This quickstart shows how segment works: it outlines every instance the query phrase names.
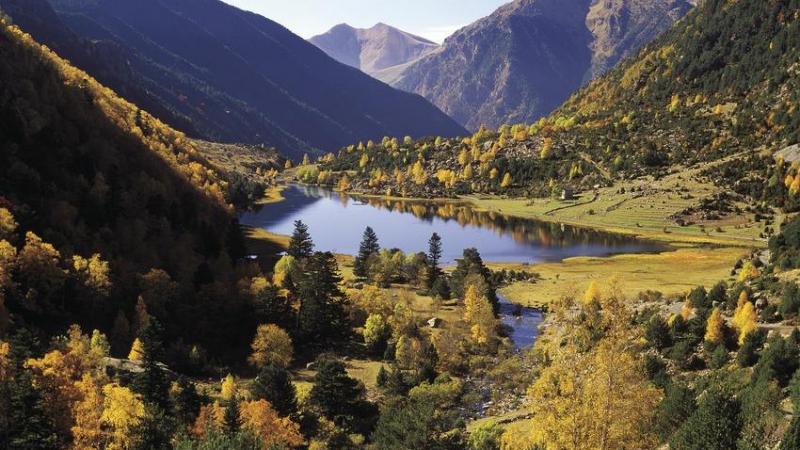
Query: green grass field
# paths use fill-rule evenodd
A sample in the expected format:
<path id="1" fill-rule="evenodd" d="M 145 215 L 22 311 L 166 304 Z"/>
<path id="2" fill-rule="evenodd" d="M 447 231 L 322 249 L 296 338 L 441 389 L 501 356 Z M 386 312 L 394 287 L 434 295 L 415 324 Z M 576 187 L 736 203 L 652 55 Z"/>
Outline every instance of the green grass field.
<path id="1" fill-rule="evenodd" d="M 708 287 L 728 277 L 736 261 L 748 253 L 747 249 L 733 247 L 729 248 L 687 248 L 656 254 L 630 254 L 607 257 L 580 257 L 567 259 L 562 262 L 537 264 L 525 266 L 518 264 L 489 264 L 492 269 L 522 270 L 538 273 L 542 279 L 536 283 L 516 282 L 499 291 L 513 302 L 530 306 L 542 306 L 564 296 L 582 294 L 592 280 L 603 282 L 615 277 L 619 280 L 624 293 L 631 298 L 646 290 L 657 290 L 667 295 L 680 294 L 702 285 Z"/>

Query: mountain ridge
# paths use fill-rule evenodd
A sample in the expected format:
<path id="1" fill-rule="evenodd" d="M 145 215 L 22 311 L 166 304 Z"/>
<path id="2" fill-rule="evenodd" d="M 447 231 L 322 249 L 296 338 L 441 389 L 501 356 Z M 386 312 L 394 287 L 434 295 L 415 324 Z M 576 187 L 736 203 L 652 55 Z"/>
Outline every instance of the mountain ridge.
<path id="1" fill-rule="evenodd" d="M 299 159 L 303 153 L 318 154 L 356 140 L 376 139 L 386 135 L 422 136 L 441 133 L 449 135 L 463 134 L 463 128 L 422 98 L 392 89 L 363 74 L 342 66 L 313 46 L 273 21 L 215 0 L 188 2 L 180 0 L 150 0 L 134 5 L 127 2 L 72 0 L 52 0 L 51 4 L 61 20 L 82 42 L 117 46 L 120 58 L 126 61 L 126 75 L 101 79 L 122 95 L 138 86 L 149 95 L 147 99 L 161 110 L 142 102 L 167 122 L 205 140 L 271 145 Z M 45 0 L 3 0 L 3 4 L 16 3 L 21 11 L 31 11 L 34 5 Z M 45 44 L 55 49 L 65 45 L 42 38 Z M 94 72 L 89 65 L 76 61 L 83 68 Z M 32 30 L 35 38 L 47 36 Z"/>
<path id="2" fill-rule="evenodd" d="M 461 29 L 446 39 L 440 51 L 423 57 L 391 78 L 392 86 L 422 95 L 467 128 L 473 130 L 485 125 L 493 128 L 502 124 L 530 123 L 552 111 L 590 79 L 602 73 L 664 30 L 692 7 L 686 0 L 671 0 L 665 3 L 652 0 L 584 0 L 578 2 L 562 2 L 550 0 L 517 0 L 499 8 L 492 14 Z"/>
<path id="3" fill-rule="evenodd" d="M 327 32 L 310 38 L 309 42 L 320 48 L 336 60 L 361 70 L 379 79 L 381 72 L 396 66 L 407 64 L 424 56 L 438 49 L 439 45 L 429 40 L 401 30 L 383 23 L 379 23 L 367 29 L 356 28 L 344 23 L 333 27 Z"/>

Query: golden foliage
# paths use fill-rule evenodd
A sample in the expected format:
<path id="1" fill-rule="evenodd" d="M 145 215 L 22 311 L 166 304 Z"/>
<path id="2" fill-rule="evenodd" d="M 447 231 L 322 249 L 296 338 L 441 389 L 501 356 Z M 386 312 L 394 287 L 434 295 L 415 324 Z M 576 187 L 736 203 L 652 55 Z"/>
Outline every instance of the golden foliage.
<path id="1" fill-rule="evenodd" d="M 757 330 L 758 328 L 758 316 L 753 303 L 748 300 L 745 292 L 743 290 L 744 300 L 740 295 L 739 304 L 734 313 L 732 323 L 739 333 L 739 337 L 738 341 L 740 345 L 743 343 L 747 335 Z"/>
<path id="2" fill-rule="evenodd" d="M 105 401 L 101 384 L 95 376 L 87 373 L 83 375 L 82 379 L 74 385 L 80 393 L 82 399 L 74 404 L 73 411 L 75 422 L 71 429 L 73 437 L 73 449 L 78 450 L 100 450 L 105 448 L 110 439 L 108 432 L 104 428 L 102 419 Z"/>
<path id="3" fill-rule="evenodd" d="M 101 420 L 105 426 L 110 429 L 110 444 L 106 449 L 111 450 L 126 450 L 131 448 L 134 428 L 138 426 L 145 414 L 144 404 L 139 395 L 134 393 L 129 389 L 113 383 L 103 386 L 104 404 Z"/>
<path id="4" fill-rule="evenodd" d="M 110 289 L 112 285 L 110 278 L 110 272 L 109 263 L 102 260 L 100 254 L 95 254 L 88 259 L 86 259 L 78 255 L 73 255 L 73 268 L 84 285 L 88 288 L 102 295 L 108 295 Z"/>
<path id="5" fill-rule="evenodd" d="M 587 289 L 584 294 L 583 299 L 584 304 L 587 305 L 594 303 L 599 302 L 601 296 L 601 292 L 598 285 L 597 281 L 593 280 L 590 283 Z"/>
<path id="6" fill-rule="evenodd" d="M 510 174 L 511 173 L 505 173 L 500 185 L 501 188 L 507 188 L 511 186 L 512 182 L 512 178 Z"/>
<path id="7" fill-rule="evenodd" d="M 226 401 L 234 398 L 238 394 L 238 389 L 235 378 L 229 373 L 222 382 L 221 387 L 221 398 Z"/>
<path id="8" fill-rule="evenodd" d="M 242 403 L 240 413 L 244 427 L 252 432 L 259 437 L 263 445 L 268 448 L 279 445 L 285 445 L 291 447 L 298 447 L 302 445 L 304 441 L 299 429 L 299 425 L 295 423 L 289 418 L 281 418 L 266 399 L 265 400 L 251 401 Z"/>
<path id="9" fill-rule="evenodd" d="M 704 337 L 705 341 L 714 344 L 719 344 L 723 342 L 725 335 L 725 322 L 720 309 L 718 308 L 714 308 L 707 322 L 706 332 Z"/>
<path id="10" fill-rule="evenodd" d="M 492 307 L 489 301 L 476 284 L 472 283 L 466 287 L 464 300 L 465 304 L 464 320 L 469 324 L 472 338 L 477 344 L 485 344 L 492 340 L 495 336 L 496 325 Z"/>
<path id="11" fill-rule="evenodd" d="M 654 447 L 657 442 L 648 425 L 653 412 L 661 397 L 661 392 L 650 383 L 638 359 L 640 330 L 630 326 L 631 314 L 623 298 L 613 295 L 597 300 L 602 307 L 598 310 L 587 310 L 586 315 L 599 314 L 598 320 L 605 334 L 588 349 L 577 337 L 586 333 L 580 328 L 586 326 L 584 322 L 570 323 L 564 333 L 566 343 L 549 347 L 551 363 L 528 390 L 528 398 L 533 414 L 532 439 L 546 449 L 583 450 L 637 449 Z"/>
<path id="12" fill-rule="evenodd" d="M 143 344 L 137 337 L 133 342 L 130 352 L 129 351 L 128 359 L 132 361 L 143 361 L 145 354 L 145 350 Z"/>
<path id="13" fill-rule="evenodd" d="M 759 275 L 759 271 L 751 261 L 744 262 L 744 264 L 737 278 L 737 282 L 742 282 L 750 280 L 757 277 Z M 800 177 L 797 178 L 800 179 Z"/>
<path id="14" fill-rule="evenodd" d="M 18 226 L 12 214 L 8 209 L 4 208 L 0 208 L 0 240 L 5 239 L 11 239 L 13 236 Z"/>
<path id="15" fill-rule="evenodd" d="M 288 333 L 274 324 L 258 325 L 256 335 L 251 345 L 252 353 L 248 359 L 249 363 L 259 368 L 272 364 L 285 368 L 290 365 L 293 357 L 293 348 L 292 341 Z"/>

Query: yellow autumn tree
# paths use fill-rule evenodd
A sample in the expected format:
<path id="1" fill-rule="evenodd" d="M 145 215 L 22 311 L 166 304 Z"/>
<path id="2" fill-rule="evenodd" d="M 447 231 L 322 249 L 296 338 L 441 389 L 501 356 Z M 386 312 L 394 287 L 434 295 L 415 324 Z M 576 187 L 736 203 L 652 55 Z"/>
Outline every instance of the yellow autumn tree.
<path id="1" fill-rule="evenodd" d="M 75 385 L 81 395 L 81 399 L 73 404 L 72 413 L 76 419 L 71 429 L 73 440 L 73 448 L 77 450 L 104 449 L 111 438 L 103 424 L 103 414 L 105 401 L 100 380 L 90 373 L 86 373 Z"/>
<path id="2" fill-rule="evenodd" d="M 145 350 L 143 344 L 138 337 L 133 342 L 131 349 L 127 358 L 132 361 L 143 361 L 145 354 Z"/>
<path id="3" fill-rule="evenodd" d="M 113 383 L 103 386 L 104 404 L 101 420 L 110 433 L 110 443 L 107 449 L 112 450 L 126 450 L 131 448 L 134 435 L 133 431 L 141 422 L 145 414 L 144 404 L 140 396 L 129 389 Z"/>
<path id="4" fill-rule="evenodd" d="M 293 166 L 292 161 L 288 159 L 287 159 L 284 165 L 284 169 L 291 169 Z"/>
<path id="5" fill-rule="evenodd" d="M 511 186 L 512 182 L 512 178 L 510 174 L 511 173 L 505 173 L 501 182 L 500 187 L 503 188 L 507 188 Z"/>
<path id="6" fill-rule="evenodd" d="M 281 367 L 286 368 L 290 365 L 293 357 L 293 345 L 290 337 L 286 331 L 274 324 L 259 325 L 256 334 L 251 345 L 252 352 L 248 360 L 250 364 L 258 368 L 273 364 Z"/>
<path id="7" fill-rule="evenodd" d="M 66 344 L 61 348 L 49 352 L 40 358 L 30 359 L 26 362 L 26 366 L 32 374 L 34 382 L 42 393 L 42 397 L 47 405 L 47 412 L 51 417 L 59 435 L 63 437 L 68 436 L 76 418 L 72 413 L 74 404 L 80 400 L 82 396 L 80 391 L 76 385 L 82 378 L 85 373 L 94 373 L 99 371 L 100 365 L 100 356 L 92 351 L 89 336 L 83 335 L 79 326 L 73 325 L 64 338 Z"/>
<path id="8" fill-rule="evenodd" d="M 289 275 L 296 265 L 296 261 L 294 257 L 290 255 L 283 255 L 277 262 L 274 267 L 273 272 L 273 283 L 277 286 L 283 286 L 286 279 Z"/>
<path id="9" fill-rule="evenodd" d="M 237 395 L 238 389 L 235 378 L 229 373 L 222 382 L 221 387 L 221 398 L 226 401 L 233 399 Z"/>
<path id="10" fill-rule="evenodd" d="M 758 315 L 752 302 L 746 301 L 739 309 L 738 307 L 734 314 L 733 323 L 737 330 L 739 335 L 738 341 L 740 345 L 744 343 L 744 341 L 748 334 L 752 333 L 758 329 Z"/>
<path id="11" fill-rule="evenodd" d="M 587 289 L 584 294 L 583 299 L 584 304 L 588 305 L 592 303 L 599 302 L 601 296 L 601 292 L 598 285 L 597 281 L 593 280 L 590 283 Z"/>
<path id="12" fill-rule="evenodd" d="M 553 139 L 550 137 L 546 137 L 543 141 L 542 148 L 540 152 L 540 159 L 547 159 L 551 157 L 553 152 Z"/>
<path id="13" fill-rule="evenodd" d="M 302 445 L 304 441 L 297 424 L 290 419 L 280 417 L 267 400 L 259 400 L 257 401 L 250 401 L 242 403 L 240 407 L 240 415 L 242 419 L 243 427 L 249 430 L 260 439 L 262 444 L 267 448 L 282 446 L 294 447 L 298 447 Z"/>
<path id="14" fill-rule="evenodd" d="M 112 285 L 110 278 L 110 270 L 109 263 L 102 260 L 100 254 L 95 254 L 87 259 L 77 255 L 73 255 L 73 268 L 84 286 L 102 295 L 107 295 Z"/>
<path id="15" fill-rule="evenodd" d="M 648 425 L 662 394 L 648 379 L 639 360 L 641 335 L 641 330 L 630 326 L 631 314 L 624 299 L 614 294 L 598 300 L 602 307 L 598 312 L 605 333 L 587 349 L 577 336 L 585 333 L 580 328 L 588 325 L 581 321 L 567 323 L 564 330 L 558 331 L 563 338 L 564 344 L 543 347 L 552 362 L 543 371 L 528 391 L 528 400 L 533 416 L 530 432 L 532 441 L 546 449 L 573 450 L 635 450 L 655 447 L 658 441 Z"/>
<path id="16" fill-rule="evenodd" d="M 474 283 L 470 283 L 465 290 L 464 303 L 465 301 L 464 315 L 464 319 L 470 326 L 471 336 L 474 341 L 479 344 L 485 344 L 492 340 L 495 336 L 496 325 L 492 307 L 489 301 L 481 291 L 480 287 Z"/>
<path id="17" fill-rule="evenodd" d="M 704 338 L 705 341 L 713 344 L 719 344 L 724 341 L 725 333 L 725 322 L 720 309 L 718 308 L 714 308 L 707 322 L 706 332 Z"/>
<path id="18" fill-rule="evenodd" d="M 742 282 L 750 280 L 757 277 L 759 275 L 759 271 L 751 261 L 746 261 L 743 265 L 741 270 L 737 278 L 737 282 Z"/>
<path id="19" fill-rule="evenodd" d="M 18 225 L 12 213 L 8 209 L 4 208 L 0 208 L 0 240 L 11 240 L 14 234 L 17 229 Z"/>

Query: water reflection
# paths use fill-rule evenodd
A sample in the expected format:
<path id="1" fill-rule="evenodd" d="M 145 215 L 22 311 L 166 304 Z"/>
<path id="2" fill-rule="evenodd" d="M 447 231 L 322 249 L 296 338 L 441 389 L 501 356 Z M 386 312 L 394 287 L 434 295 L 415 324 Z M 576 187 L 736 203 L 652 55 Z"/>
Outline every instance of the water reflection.
<path id="1" fill-rule="evenodd" d="M 285 201 L 265 206 L 258 210 L 243 214 L 242 223 L 282 234 L 290 234 L 295 220 L 302 220 L 308 225 L 318 249 L 350 254 L 356 254 L 364 227 L 369 226 L 374 228 L 384 248 L 399 248 L 407 252 L 427 250 L 427 241 L 432 232 L 440 233 L 444 242 L 444 261 L 451 262 L 459 256 L 464 248 L 476 246 L 486 261 L 530 262 L 555 261 L 574 256 L 600 256 L 623 253 L 641 253 L 661 250 L 662 246 L 620 235 L 560 224 L 508 217 L 500 213 L 477 211 L 465 203 L 416 201 L 373 198 L 351 197 L 315 187 L 301 186 L 289 186 L 284 192 Z"/>

